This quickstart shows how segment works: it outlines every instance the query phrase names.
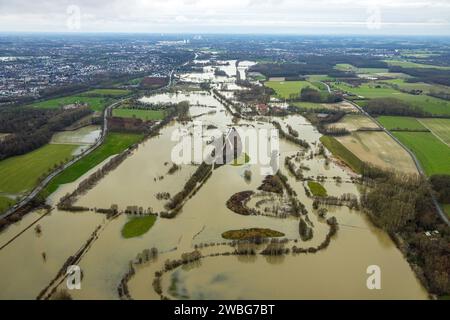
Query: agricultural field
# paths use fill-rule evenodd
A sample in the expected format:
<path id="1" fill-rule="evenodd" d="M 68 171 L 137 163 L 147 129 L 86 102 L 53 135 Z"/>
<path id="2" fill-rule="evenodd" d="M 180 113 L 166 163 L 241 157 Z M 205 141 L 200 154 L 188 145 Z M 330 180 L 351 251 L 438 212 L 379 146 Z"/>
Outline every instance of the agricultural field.
<path id="1" fill-rule="evenodd" d="M 88 125 L 90 126 L 85 126 L 75 130 L 58 132 L 53 135 L 50 144 L 62 144 L 83 145 L 90 145 L 95 143 L 97 139 L 101 136 L 101 126 Z"/>
<path id="2" fill-rule="evenodd" d="M 393 134 L 414 153 L 420 162 L 427 175 L 442 174 L 450 174 L 450 147 L 442 142 L 431 133 L 427 132 L 394 132 Z"/>
<path id="3" fill-rule="evenodd" d="M 342 128 L 346 129 L 350 131 L 355 131 L 364 128 L 366 128 L 375 129 L 380 127 L 373 121 L 368 117 L 360 114 L 347 114 L 339 121 L 335 123 L 329 124 L 328 127 Z"/>
<path id="4" fill-rule="evenodd" d="M 275 90 L 277 97 L 287 99 L 294 94 L 299 95 L 303 88 L 310 87 L 320 91 L 320 89 L 315 86 L 311 83 L 307 81 L 268 81 L 263 84 L 267 87 L 269 87 Z"/>
<path id="5" fill-rule="evenodd" d="M 420 123 L 418 119 L 411 117 L 389 116 L 381 116 L 376 119 L 387 129 L 390 130 L 417 131 L 425 131 L 428 129 Z"/>
<path id="6" fill-rule="evenodd" d="M 450 87 L 444 86 L 445 85 L 430 84 L 422 82 L 408 82 L 404 80 L 406 79 L 392 79 L 388 80 L 382 80 L 381 83 L 385 83 L 391 85 L 395 88 L 399 88 L 399 89 L 408 91 L 419 90 L 426 94 L 433 92 L 439 92 L 450 93 Z"/>
<path id="7" fill-rule="evenodd" d="M 0 192 L 4 193 L 15 194 L 22 193 L 28 191 L 37 185 L 40 177 L 49 173 L 55 166 L 67 161 L 71 158 L 73 153 L 78 146 L 74 145 L 65 145 L 49 144 L 23 155 L 13 157 L 0 161 L 0 176 L 2 177 L 0 181 Z"/>
<path id="8" fill-rule="evenodd" d="M 405 150 L 387 134 L 384 132 L 354 132 L 350 135 L 344 136 L 336 138 L 339 142 L 359 159 L 363 162 L 369 163 L 382 168 L 400 170 L 403 172 L 412 173 L 416 173 L 417 170 L 413 160 L 406 150 Z"/>
<path id="9" fill-rule="evenodd" d="M 409 75 L 404 73 L 394 72 L 387 72 L 385 73 L 377 73 L 376 75 L 377 77 L 381 77 L 393 79 L 409 79 L 413 77 Z"/>
<path id="10" fill-rule="evenodd" d="M 121 233 L 124 238 L 127 239 L 131 238 L 138 237 L 148 232 L 150 229 L 154 224 L 156 220 L 156 216 L 154 215 L 150 215 L 148 216 L 140 217 L 136 217 L 130 218 L 128 222 L 126 223 L 122 229 Z"/>
<path id="11" fill-rule="evenodd" d="M 140 119 L 144 121 L 155 120 L 162 120 L 165 116 L 165 112 L 162 110 L 152 110 L 132 109 L 122 108 L 118 108 L 113 110 L 113 116 L 117 117 L 130 118 L 136 118 Z"/>
<path id="12" fill-rule="evenodd" d="M 395 98 L 406 102 L 423 110 L 431 113 L 434 115 L 450 115 L 450 102 L 445 100 L 425 95 L 416 95 L 400 92 L 387 85 L 372 83 L 365 83 L 357 87 L 354 87 L 341 82 L 339 83 L 335 82 L 333 85 L 340 90 L 352 93 L 360 97 L 368 99 L 383 98 Z"/>
<path id="13" fill-rule="evenodd" d="M 80 95 L 76 95 L 58 98 L 43 101 L 31 104 L 31 106 L 42 108 L 58 108 L 62 107 L 66 105 L 78 103 L 84 103 L 88 104 L 91 109 L 95 111 L 103 111 L 104 107 L 111 103 L 111 99 L 104 97 L 95 97 L 85 96 L 81 94 Z"/>
<path id="14" fill-rule="evenodd" d="M 308 75 L 307 78 L 307 80 L 311 82 L 324 81 L 332 81 L 335 79 L 327 75 Z"/>
<path id="15" fill-rule="evenodd" d="M 15 201 L 10 198 L 4 196 L 0 196 L 0 213 L 5 211 L 13 205 L 14 205 Z"/>
<path id="16" fill-rule="evenodd" d="M 350 103 L 343 101 L 344 102 L 334 103 L 321 103 L 305 102 L 301 102 L 298 101 L 290 103 L 290 104 L 300 109 L 313 110 L 319 111 L 324 109 L 329 110 L 340 110 L 348 112 L 358 112 L 357 108 Z"/>
<path id="17" fill-rule="evenodd" d="M 139 134 L 117 133 L 109 133 L 102 145 L 86 156 L 68 168 L 63 172 L 57 176 L 49 183 L 45 189 L 45 193 L 49 195 L 50 194 L 57 190 L 60 185 L 72 182 L 76 180 L 84 174 L 111 156 L 120 153 L 132 145 L 138 142 L 142 139 L 143 135 Z"/>
<path id="18" fill-rule="evenodd" d="M 336 70 L 338 70 L 346 72 L 352 72 L 358 74 L 370 74 L 387 73 L 389 70 L 386 68 L 359 68 L 354 66 L 350 64 L 337 64 L 335 67 Z"/>
<path id="19" fill-rule="evenodd" d="M 99 95 L 102 96 L 116 96 L 114 97 L 122 96 L 126 95 L 130 93 L 130 91 L 125 89 L 93 89 L 82 94 L 80 95 L 87 96 Z"/>
<path id="20" fill-rule="evenodd" d="M 418 121 L 422 124 L 428 129 L 443 142 L 450 146 L 450 119 L 441 119 L 435 118 L 437 119 L 418 119 Z"/>
<path id="21" fill-rule="evenodd" d="M 327 191 L 323 185 L 317 182 L 313 181 L 308 181 L 308 187 L 311 192 L 313 196 L 318 197 L 326 197 L 327 195 Z"/>
<path id="22" fill-rule="evenodd" d="M 400 60 L 385 60 L 386 63 L 390 66 L 397 66 L 405 68 L 426 68 L 435 69 L 446 70 L 450 70 L 450 67 L 439 66 L 426 64 L 421 64 L 413 62 Z"/>

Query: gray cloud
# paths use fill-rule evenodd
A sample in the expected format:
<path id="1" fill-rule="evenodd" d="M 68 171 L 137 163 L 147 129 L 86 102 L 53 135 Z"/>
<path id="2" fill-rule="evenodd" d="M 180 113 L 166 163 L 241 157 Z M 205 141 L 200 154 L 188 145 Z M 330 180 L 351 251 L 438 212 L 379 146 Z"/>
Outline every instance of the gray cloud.
<path id="1" fill-rule="evenodd" d="M 80 31 L 93 32 L 97 31 L 126 32 L 219 32 L 262 33 L 272 32 L 287 33 L 336 33 L 340 32 L 351 33 L 422 33 L 450 35 L 450 1 L 438 0 L 319 0 L 312 1 L 300 0 L 229 0 L 225 1 L 199 0 L 101 0 L 94 1 L 84 0 L 46 0 L 40 1 L 18 0 L 0 0 L 0 31 L 67 31 L 67 20 L 74 16 L 66 12 L 70 5 L 78 6 L 80 10 Z M 373 23 L 374 17 L 379 28 L 367 28 L 368 21 Z"/>

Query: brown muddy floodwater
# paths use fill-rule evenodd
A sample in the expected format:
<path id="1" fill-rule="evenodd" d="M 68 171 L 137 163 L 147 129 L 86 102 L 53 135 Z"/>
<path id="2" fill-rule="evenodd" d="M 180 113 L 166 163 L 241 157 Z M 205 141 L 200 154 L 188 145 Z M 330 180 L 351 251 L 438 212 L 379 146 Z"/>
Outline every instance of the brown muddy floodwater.
<path id="1" fill-rule="evenodd" d="M 308 210 L 308 216 L 314 226 L 314 238 L 304 244 L 299 238 L 297 218 L 278 218 L 267 216 L 243 216 L 230 211 L 224 204 L 234 193 L 247 190 L 256 191 L 264 178 L 261 174 L 259 164 L 247 164 L 240 166 L 225 165 L 216 170 L 205 184 L 184 206 L 181 212 L 173 219 L 158 218 L 149 232 L 137 238 L 125 239 L 121 236 L 121 229 L 130 218 L 124 214 L 108 222 L 103 215 L 90 212 L 71 213 L 55 211 L 38 222 L 42 227 L 42 234 L 38 237 L 33 226 L 0 252 L 0 298 L 35 298 L 54 276 L 67 258 L 78 250 L 98 225 L 105 225 L 104 229 L 80 262 L 83 273 L 82 289 L 69 292 L 76 299 L 118 299 L 117 286 L 129 267 L 129 262 L 145 249 L 156 247 L 160 253 L 156 260 L 136 267 L 136 273 L 128 283 L 131 296 L 136 299 L 159 299 L 152 286 L 155 271 L 161 270 L 165 260 L 179 258 L 183 252 L 193 251 L 195 244 L 225 242 L 220 235 L 225 231 L 244 228 L 268 228 L 283 232 L 290 241 L 297 239 L 299 247 L 318 246 L 323 240 L 330 228 L 312 207 L 312 199 L 305 195 L 305 183 L 289 175 L 284 165 L 284 158 L 301 150 L 296 144 L 280 140 L 280 168 Z M 427 293 L 418 281 L 405 259 L 386 234 L 373 226 L 362 213 L 345 207 L 329 206 L 328 217 L 335 216 L 339 224 L 339 232 L 332 239 L 329 247 L 314 254 L 290 254 L 276 258 L 259 255 L 252 257 L 222 256 L 204 258 L 194 265 L 180 267 L 162 276 L 163 293 L 172 298 L 227 299 L 427 299 Z M 156 199 L 157 192 L 168 192 L 172 195 L 179 191 L 195 169 L 195 165 L 185 165 L 171 176 L 167 172 L 171 165 L 171 151 L 177 142 L 170 138 L 177 127 L 192 131 L 192 123 L 184 124 L 173 122 L 161 130 L 161 134 L 143 143 L 115 170 L 102 179 L 95 187 L 79 198 L 76 204 L 89 207 L 108 207 L 115 203 L 122 209 L 129 205 L 138 205 L 158 212 L 163 210 L 165 201 Z M 232 118 L 209 93 L 196 93 L 162 94 L 142 99 L 148 102 L 161 102 L 189 100 L 194 106 L 190 112 L 206 125 L 213 124 L 225 132 L 232 124 Z M 350 181 L 352 173 L 333 162 L 326 163 L 324 158 L 316 156 L 311 159 L 302 158 L 302 164 L 310 168 L 304 176 L 325 176 L 326 180 L 323 184 L 330 195 L 339 196 L 345 193 L 359 194 L 358 187 Z M 313 151 L 317 150 L 320 134 L 300 115 L 279 120 L 285 128 L 288 123 L 311 145 Z M 38 218 L 40 213 L 34 212 L 0 234 L 0 244 L 4 244 Z M 368 290 L 366 286 L 367 275 L 366 270 L 369 265 L 378 265 L 381 269 L 381 290 Z M 76 182 L 62 187 L 49 200 L 53 204 L 63 195 L 76 187 L 83 177 Z M 250 125 L 259 128 L 273 128 L 270 123 L 240 120 L 240 126 Z M 204 248 L 203 253 L 232 249 L 227 246 Z M 252 181 L 246 181 L 243 176 L 244 170 L 252 170 Z M 222 66 L 225 72 L 236 75 L 236 67 L 234 73 L 226 66 Z M 341 176 L 343 182 L 337 183 L 331 177 Z M 46 252 L 47 259 L 43 262 L 42 252 Z"/>

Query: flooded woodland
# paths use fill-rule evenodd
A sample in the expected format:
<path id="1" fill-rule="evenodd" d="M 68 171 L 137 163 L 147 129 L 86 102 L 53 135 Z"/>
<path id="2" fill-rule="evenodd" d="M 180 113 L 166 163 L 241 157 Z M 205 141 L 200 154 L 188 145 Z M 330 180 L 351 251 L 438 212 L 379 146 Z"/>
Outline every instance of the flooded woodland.
<path id="1" fill-rule="evenodd" d="M 360 187 L 354 180 L 355 174 L 335 160 L 327 150 L 320 152 L 320 133 L 301 115 L 253 120 L 243 118 L 236 121 L 224 105 L 215 98 L 213 92 L 198 89 L 193 91 L 162 92 L 141 98 L 141 102 L 158 104 L 190 101 L 190 117 L 202 123 L 205 133 L 209 125 L 225 133 L 234 126 L 245 128 L 274 128 L 271 121 L 276 120 L 284 130 L 293 129 L 311 146 L 308 151 L 280 137 L 279 154 L 279 168 L 298 201 L 303 204 L 306 214 L 300 217 L 289 213 L 290 200 L 286 187 L 279 193 L 260 191 L 265 178 L 258 163 L 227 164 L 214 169 L 204 184 L 186 202 L 173 219 L 158 217 L 149 231 L 139 237 L 125 239 L 120 232 L 133 215 L 123 213 L 109 219 L 103 214 L 94 211 L 70 212 L 54 209 L 49 212 L 41 210 L 31 212 L 20 221 L 0 233 L 0 268 L 3 275 L 0 279 L 0 298 L 17 298 L 34 299 L 51 283 L 68 258 L 77 252 L 99 226 L 95 238 L 79 259 L 83 279 L 80 290 L 70 290 L 73 299 L 159 299 L 163 297 L 176 299 L 427 299 L 427 294 L 402 254 L 384 231 L 373 226 L 365 214 L 346 205 L 321 204 L 326 212 L 316 209 L 306 179 L 297 179 L 286 165 L 286 158 L 301 169 L 304 178 L 319 179 L 329 196 L 338 198 L 344 195 L 359 197 Z M 169 174 L 172 150 L 178 142 L 173 140 L 173 132 L 178 129 L 192 135 L 193 122 L 172 121 L 160 130 L 159 135 L 146 139 L 114 170 L 105 175 L 95 186 L 77 199 L 75 205 L 88 208 L 108 208 L 115 204 L 122 213 L 128 206 L 139 206 L 157 213 L 164 211 L 167 200 L 158 198 L 158 193 L 165 192 L 173 195 L 180 191 L 198 167 L 195 163 L 182 165 L 176 172 Z M 228 76 L 214 76 L 214 67 L 204 66 L 203 73 L 178 74 L 179 80 L 196 84 L 206 81 L 232 100 L 234 90 L 247 90 L 235 84 L 237 72 L 243 79 L 251 62 L 237 63 L 233 60 L 218 67 Z M 248 244 L 253 254 L 236 254 L 242 244 L 221 236 L 225 231 L 265 227 L 284 234 L 274 245 L 283 247 L 284 254 L 263 254 L 271 240 Z M 252 195 L 242 204 L 254 214 L 238 214 L 226 204 L 236 193 L 251 191 Z M 58 143 L 69 143 L 80 140 L 87 144 L 96 139 L 96 128 L 89 128 L 75 136 L 58 135 Z M 54 206 L 62 196 L 73 191 L 95 168 L 74 182 L 62 186 L 46 200 Z M 367 267 L 377 265 L 381 270 L 381 290 L 369 290 L 367 286 Z M 328 237 L 333 216 L 337 222 L 337 231 L 329 236 L 329 245 L 316 251 L 303 252 L 297 248 L 318 248 Z M 191 251 L 200 253 L 188 263 L 167 267 L 167 261 L 175 261 Z M 306 239 L 299 235 L 299 220 L 304 220 L 312 235 Z M 148 257 L 148 251 L 156 247 L 158 254 Z M 53 288 L 65 286 L 65 282 L 51 284 Z M 36 232 L 36 225 L 40 226 L 41 232 Z M 159 275 L 155 285 L 155 272 Z"/>

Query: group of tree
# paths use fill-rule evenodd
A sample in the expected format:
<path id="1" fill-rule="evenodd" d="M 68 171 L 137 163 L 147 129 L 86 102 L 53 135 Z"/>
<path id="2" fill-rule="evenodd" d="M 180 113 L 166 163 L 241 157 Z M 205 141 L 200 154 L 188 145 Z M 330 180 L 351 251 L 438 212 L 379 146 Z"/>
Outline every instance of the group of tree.
<path id="1" fill-rule="evenodd" d="M 238 101 L 249 104 L 250 103 L 268 103 L 270 99 L 270 96 L 276 92 L 271 88 L 266 87 L 264 86 L 252 85 L 252 86 L 247 89 L 249 90 L 241 90 L 236 92 L 235 95 Z"/>
<path id="2" fill-rule="evenodd" d="M 61 130 L 93 112 L 87 107 L 83 107 L 69 110 L 55 109 L 41 109 L 26 107 L 9 107 L 0 110 L 0 132 L 12 133 L 0 141 L 0 160 L 11 156 L 24 154 L 40 147 L 49 142 L 54 133 Z"/>
<path id="3" fill-rule="evenodd" d="M 308 142 L 307 141 L 294 136 L 284 131 L 280 124 L 276 121 L 273 121 L 272 123 L 279 132 L 280 137 L 281 137 L 294 143 L 306 149 L 308 149 L 310 146 Z"/>
<path id="4" fill-rule="evenodd" d="M 431 293 L 447 296 L 450 292 L 450 227 L 442 221 L 436 211 L 431 198 L 428 180 L 420 176 L 402 174 L 380 170 L 369 170 L 363 174 L 363 178 L 367 178 L 367 173 L 375 183 L 365 190 L 361 198 L 361 204 L 375 223 L 377 225 L 384 229 L 395 239 L 399 237 L 403 240 L 398 242 L 400 246 L 406 255 L 409 262 L 417 265 L 423 270 L 423 275 L 419 274 L 422 281 Z M 441 190 L 448 188 L 448 177 L 433 177 L 431 184 Z M 446 192 L 439 196 L 446 196 Z"/>
<path id="5" fill-rule="evenodd" d="M 430 182 L 434 191 L 437 193 L 438 200 L 442 203 L 446 204 L 450 204 L 450 175 L 434 175 L 430 177 Z"/>
<path id="6" fill-rule="evenodd" d="M 341 95 L 332 93 L 322 92 L 317 90 L 310 87 L 306 87 L 301 90 L 300 95 L 300 99 L 301 101 L 318 103 L 335 103 L 343 101 L 343 97 Z"/>
<path id="7" fill-rule="evenodd" d="M 450 86 L 450 82 L 449 71 L 444 69 L 430 68 L 406 68 L 399 66 L 391 66 L 389 69 L 390 72 L 399 73 L 404 73 L 413 76 L 414 78 L 408 81 L 415 82 L 413 81 L 439 84 L 447 86 Z"/>
<path id="8" fill-rule="evenodd" d="M 393 98 L 377 98 L 369 101 L 365 109 L 369 114 L 378 116 L 379 115 L 390 115 L 401 116 L 424 117 L 431 117 L 431 114 L 415 106 L 413 106 L 406 102 Z"/>

